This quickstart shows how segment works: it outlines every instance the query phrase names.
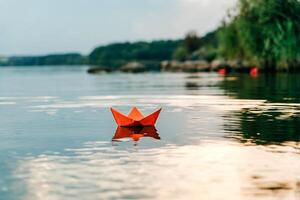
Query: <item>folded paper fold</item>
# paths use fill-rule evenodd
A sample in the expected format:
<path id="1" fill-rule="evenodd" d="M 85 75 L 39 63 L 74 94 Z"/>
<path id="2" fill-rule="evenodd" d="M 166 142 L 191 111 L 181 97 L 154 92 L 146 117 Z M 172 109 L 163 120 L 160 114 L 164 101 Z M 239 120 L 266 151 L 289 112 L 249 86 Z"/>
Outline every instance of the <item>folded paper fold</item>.
<path id="1" fill-rule="evenodd" d="M 111 108 L 111 111 L 118 126 L 124 127 L 128 127 L 147 126 L 154 126 L 156 122 L 161 111 L 161 109 L 159 109 L 151 114 L 145 117 L 143 115 L 136 107 L 133 107 L 128 116 L 127 116 L 123 114 L 117 110 L 113 108 Z"/>

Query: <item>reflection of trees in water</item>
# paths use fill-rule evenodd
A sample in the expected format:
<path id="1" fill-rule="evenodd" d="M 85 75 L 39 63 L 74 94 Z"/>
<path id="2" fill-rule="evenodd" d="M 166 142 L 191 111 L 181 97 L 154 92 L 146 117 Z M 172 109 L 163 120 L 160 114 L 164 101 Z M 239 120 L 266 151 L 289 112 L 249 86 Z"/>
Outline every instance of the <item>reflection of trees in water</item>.
<path id="1" fill-rule="evenodd" d="M 212 93 L 217 92 L 216 90 L 220 91 L 219 90 L 219 83 L 222 79 L 222 78 L 212 73 L 196 73 L 194 74 L 190 74 L 187 76 L 185 78 L 184 86 L 186 90 L 200 90 L 204 88 L 210 88 L 210 89 Z"/>
<path id="2" fill-rule="evenodd" d="M 280 118 L 282 113 L 278 112 L 262 113 L 260 114 L 248 112 L 243 112 L 241 120 L 241 129 L 243 134 L 245 138 L 249 138 L 249 139 L 253 138 L 259 142 L 267 142 L 265 143 L 274 142 L 279 142 L 279 143 L 287 141 L 300 141 L 300 120 L 299 116 L 295 117 Z"/>
<path id="3" fill-rule="evenodd" d="M 271 102 L 300 102 L 300 74 L 287 74 L 265 75 L 261 75 L 255 78 L 253 78 L 245 74 L 243 74 L 238 76 L 234 79 L 225 78 L 223 82 L 220 83 L 220 87 L 229 95 L 241 99 L 264 99 Z"/>
<path id="4" fill-rule="evenodd" d="M 293 108 L 289 108 L 289 106 L 274 108 L 273 106 L 265 105 L 265 108 L 258 107 L 253 109 L 253 108 L 242 109 L 241 111 L 230 112 L 224 116 L 225 123 L 224 128 L 228 135 L 226 136 L 236 138 L 242 142 L 248 142 L 249 140 L 257 144 L 276 144 L 285 142 L 290 141 L 300 141 L 300 111 Z M 287 111 L 294 109 L 295 112 Z"/>
<path id="5" fill-rule="evenodd" d="M 267 102 L 254 108 L 244 109 L 240 112 L 236 113 L 232 113 L 225 117 L 225 120 L 229 123 L 225 127 L 226 131 L 230 132 L 234 136 L 243 136 L 238 138 L 242 141 L 246 141 L 249 139 L 258 144 L 263 144 L 280 143 L 288 141 L 300 141 L 300 104 L 298 104 L 300 101 L 300 75 L 277 74 L 279 75 L 267 76 L 262 75 L 256 78 L 252 78 L 247 75 L 242 75 L 234 79 L 229 80 L 225 79 L 220 85 L 227 95 L 240 99 L 260 99 L 267 100 Z"/>
<path id="6" fill-rule="evenodd" d="M 185 84 L 185 88 L 188 90 L 195 90 L 199 89 L 200 86 L 199 86 L 197 82 L 186 82 Z"/>
<path id="7" fill-rule="evenodd" d="M 186 90 L 198 90 L 200 86 L 199 85 L 199 80 L 201 79 L 200 76 L 196 75 L 190 75 L 186 77 L 186 79 L 185 86 Z"/>

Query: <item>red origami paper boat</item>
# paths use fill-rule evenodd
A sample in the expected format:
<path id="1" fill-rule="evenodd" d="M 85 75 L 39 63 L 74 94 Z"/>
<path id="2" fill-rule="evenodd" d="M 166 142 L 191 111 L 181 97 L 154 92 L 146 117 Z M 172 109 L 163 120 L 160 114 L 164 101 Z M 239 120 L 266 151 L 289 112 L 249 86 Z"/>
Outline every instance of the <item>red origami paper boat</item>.
<path id="1" fill-rule="evenodd" d="M 133 107 L 128 116 L 125 115 L 113 108 L 111 108 L 111 111 L 118 126 L 125 127 L 129 127 L 148 126 L 154 126 L 160 113 L 161 109 L 159 109 L 151 114 L 145 117 L 143 115 L 136 107 Z"/>
<path id="2" fill-rule="evenodd" d="M 141 138 L 146 137 L 154 138 L 155 139 L 160 140 L 160 138 L 155 127 L 154 126 L 151 126 L 147 127 L 118 127 L 112 140 L 113 141 L 122 141 L 122 139 L 126 138 L 130 138 L 135 141 L 139 141 Z"/>

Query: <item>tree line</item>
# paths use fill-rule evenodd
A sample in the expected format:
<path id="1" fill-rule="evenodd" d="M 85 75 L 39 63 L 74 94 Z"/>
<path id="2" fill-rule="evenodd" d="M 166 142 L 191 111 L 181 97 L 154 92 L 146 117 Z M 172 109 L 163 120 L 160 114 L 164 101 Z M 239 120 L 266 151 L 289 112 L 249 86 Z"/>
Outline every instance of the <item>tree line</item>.
<path id="1" fill-rule="evenodd" d="M 220 27 L 200 38 L 195 31 L 189 32 L 183 39 L 173 40 L 164 40 L 148 42 L 132 42 L 116 43 L 98 47 L 93 50 L 89 55 L 85 56 L 78 54 L 70 54 L 24 57 L 13 57 L 0 61 L 0 65 L 80 65 L 85 64 L 105 67 L 108 68 L 117 68 L 131 61 L 148 62 L 159 62 L 165 60 L 176 60 L 180 61 L 193 60 L 205 60 L 210 62 L 216 59 L 222 59 L 226 61 L 232 60 L 246 62 L 250 65 L 259 67 L 262 70 L 271 72 L 279 70 L 292 71 L 299 70 L 300 62 L 300 4 L 299 0 L 239 0 L 236 6 L 230 10 L 224 19 Z"/>

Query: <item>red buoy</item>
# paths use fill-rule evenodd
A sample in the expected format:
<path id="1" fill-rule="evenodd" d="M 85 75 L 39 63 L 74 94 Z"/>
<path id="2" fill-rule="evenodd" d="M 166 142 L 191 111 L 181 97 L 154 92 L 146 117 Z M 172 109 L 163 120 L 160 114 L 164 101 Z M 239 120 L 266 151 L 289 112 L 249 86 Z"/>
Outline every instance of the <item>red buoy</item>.
<path id="1" fill-rule="evenodd" d="M 226 75 L 226 69 L 223 68 L 218 70 L 218 74 L 223 76 Z"/>
<path id="2" fill-rule="evenodd" d="M 258 75 L 258 68 L 256 67 L 254 67 L 250 69 L 250 76 L 255 77 Z"/>

